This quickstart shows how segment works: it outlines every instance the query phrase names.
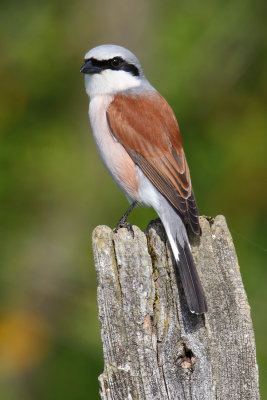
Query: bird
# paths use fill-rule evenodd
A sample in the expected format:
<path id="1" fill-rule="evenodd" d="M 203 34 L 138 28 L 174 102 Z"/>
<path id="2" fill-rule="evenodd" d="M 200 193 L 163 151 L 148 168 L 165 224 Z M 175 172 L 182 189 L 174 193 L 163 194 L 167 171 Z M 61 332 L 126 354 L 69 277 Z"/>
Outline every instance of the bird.
<path id="1" fill-rule="evenodd" d="M 127 217 L 136 205 L 140 205 L 153 207 L 161 220 L 166 232 L 180 275 L 189 310 L 193 313 L 202 314 L 208 311 L 205 294 L 193 259 L 187 229 L 191 230 L 196 236 L 201 234 L 198 209 L 192 187 L 189 169 L 183 148 L 182 139 L 177 120 L 171 107 L 146 78 L 138 58 L 129 50 L 121 46 L 110 44 L 105 44 L 94 47 L 85 54 L 84 62 L 80 70 L 84 75 L 86 92 L 89 98 L 89 117 L 93 136 L 101 159 L 118 186 L 124 193 L 130 204 L 129 208 L 120 220 L 118 226 L 127 226 Z"/>

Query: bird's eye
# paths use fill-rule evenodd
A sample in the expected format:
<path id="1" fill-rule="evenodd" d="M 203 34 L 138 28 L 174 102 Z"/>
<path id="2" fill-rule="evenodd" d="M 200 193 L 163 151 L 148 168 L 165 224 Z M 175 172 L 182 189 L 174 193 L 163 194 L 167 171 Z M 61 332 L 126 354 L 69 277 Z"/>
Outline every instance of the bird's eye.
<path id="1" fill-rule="evenodd" d="M 111 63 L 112 67 L 116 67 L 115 68 L 119 67 L 122 63 L 122 59 L 119 57 L 114 57 L 111 61 Z"/>

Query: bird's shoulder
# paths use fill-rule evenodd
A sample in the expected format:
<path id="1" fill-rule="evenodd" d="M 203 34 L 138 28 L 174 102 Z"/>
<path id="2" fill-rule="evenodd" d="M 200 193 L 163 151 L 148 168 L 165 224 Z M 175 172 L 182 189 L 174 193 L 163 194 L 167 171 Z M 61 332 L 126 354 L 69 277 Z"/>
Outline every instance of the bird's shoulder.
<path id="1" fill-rule="evenodd" d="M 114 96 L 107 109 L 107 118 L 112 131 L 124 141 L 127 141 L 129 145 L 135 144 L 138 137 L 144 146 L 144 142 L 153 144 L 154 149 L 159 147 L 162 152 L 170 151 L 170 147 L 179 152 L 182 148 L 182 139 L 179 128 L 178 122 L 172 109 L 164 97 L 154 90 L 149 90 L 145 91 L 119 93 Z"/>

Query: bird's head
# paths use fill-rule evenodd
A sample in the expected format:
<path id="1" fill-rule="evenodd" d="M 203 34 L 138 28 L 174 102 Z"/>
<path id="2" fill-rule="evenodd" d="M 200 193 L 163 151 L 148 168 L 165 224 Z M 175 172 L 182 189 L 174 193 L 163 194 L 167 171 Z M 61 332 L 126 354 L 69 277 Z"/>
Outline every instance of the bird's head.
<path id="1" fill-rule="evenodd" d="M 85 73 L 85 86 L 88 96 L 92 97 L 99 94 L 113 94 L 130 89 L 135 88 L 148 84 L 146 80 L 141 66 L 139 61 L 135 55 L 125 48 L 117 45 L 102 45 L 93 48 L 85 54 L 84 63 L 79 72 Z"/>

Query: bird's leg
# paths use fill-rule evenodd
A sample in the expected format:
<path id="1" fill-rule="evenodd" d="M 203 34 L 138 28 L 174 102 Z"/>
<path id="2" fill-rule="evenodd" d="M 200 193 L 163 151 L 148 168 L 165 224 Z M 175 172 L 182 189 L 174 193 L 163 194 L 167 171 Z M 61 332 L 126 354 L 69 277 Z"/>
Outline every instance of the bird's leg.
<path id="1" fill-rule="evenodd" d="M 127 210 L 124 214 L 120 219 L 114 230 L 115 234 L 119 228 L 125 228 L 130 232 L 134 238 L 134 232 L 132 226 L 128 221 L 127 223 L 127 219 L 129 215 L 135 206 L 136 206 L 137 202 L 135 201 L 134 201 Z"/>

